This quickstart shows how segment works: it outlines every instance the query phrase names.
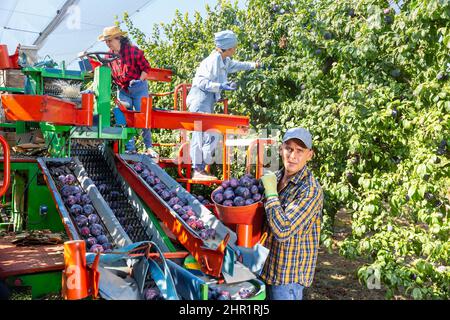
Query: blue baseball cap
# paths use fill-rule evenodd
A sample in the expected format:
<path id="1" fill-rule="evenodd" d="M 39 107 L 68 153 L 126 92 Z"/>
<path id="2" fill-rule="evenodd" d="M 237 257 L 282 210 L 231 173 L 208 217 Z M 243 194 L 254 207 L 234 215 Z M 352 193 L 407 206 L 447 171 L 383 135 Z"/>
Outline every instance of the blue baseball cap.
<path id="1" fill-rule="evenodd" d="M 224 50 L 236 47 L 238 42 L 236 34 L 233 31 L 229 30 L 225 30 L 214 34 L 216 35 L 215 36 L 215 43 L 216 47 L 217 47 Z"/>
<path id="2" fill-rule="evenodd" d="M 307 129 L 301 128 L 290 128 L 285 134 L 282 141 L 284 143 L 291 139 L 298 139 L 302 141 L 306 146 L 308 149 L 312 149 L 312 138 L 311 134 Z"/>

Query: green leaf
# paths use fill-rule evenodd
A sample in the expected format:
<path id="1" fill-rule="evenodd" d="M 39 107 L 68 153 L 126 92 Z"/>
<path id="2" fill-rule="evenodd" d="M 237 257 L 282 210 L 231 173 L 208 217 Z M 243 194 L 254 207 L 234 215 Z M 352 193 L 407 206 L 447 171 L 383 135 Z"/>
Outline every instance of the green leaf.
<path id="1" fill-rule="evenodd" d="M 418 288 L 414 288 L 412 294 L 413 298 L 416 300 L 421 300 L 422 298 L 422 291 Z"/>

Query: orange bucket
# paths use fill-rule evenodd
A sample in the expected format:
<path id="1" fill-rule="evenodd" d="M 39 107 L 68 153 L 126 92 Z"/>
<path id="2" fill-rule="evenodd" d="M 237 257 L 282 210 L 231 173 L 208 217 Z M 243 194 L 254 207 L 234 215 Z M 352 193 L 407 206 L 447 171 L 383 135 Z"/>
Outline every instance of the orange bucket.
<path id="1" fill-rule="evenodd" d="M 72 241 L 68 241 L 64 243 L 64 254 L 65 270 L 63 271 L 62 282 L 62 291 L 64 299 L 69 300 L 78 300 L 86 298 L 90 295 L 89 274 L 86 263 L 86 248 L 85 241 L 81 240 L 76 240 Z"/>
<path id="2" fill-rule="evenodd" d="M 221 205 L 214 201 L 214 194 L 216 190 L 212 192 L 211 198 L 215 206 L 218 218 L 226 225 L 236 225 L 237 241 L 237 246 L 252 247 L 257 242 L 258 242 L 261 235 L 261 231 L 263 222 L 264 209 L 262 200 L 247 206 L 231 207 Z"/>

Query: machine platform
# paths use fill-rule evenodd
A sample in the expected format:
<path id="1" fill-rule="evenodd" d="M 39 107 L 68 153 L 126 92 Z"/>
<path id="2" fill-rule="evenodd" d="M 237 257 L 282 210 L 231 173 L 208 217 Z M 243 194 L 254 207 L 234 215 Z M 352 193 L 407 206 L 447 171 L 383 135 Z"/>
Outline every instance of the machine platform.
<path id="1" fill-rule="evenodd" d="M 63 252 L 64 248 L 63 244 L 58 245 L 18 246 L 10 242 L 15 238 L 7 236 L 0 238 L 0 278 L 4 279 L 11 276 L 53 271 L 60 271 L 64 269 L 64 257 Z"/>

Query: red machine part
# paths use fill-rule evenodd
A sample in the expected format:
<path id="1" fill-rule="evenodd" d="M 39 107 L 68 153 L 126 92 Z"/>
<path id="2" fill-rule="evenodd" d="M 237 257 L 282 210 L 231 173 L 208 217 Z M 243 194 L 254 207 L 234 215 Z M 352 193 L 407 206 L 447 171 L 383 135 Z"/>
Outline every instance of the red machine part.
<path id="1" fill-rule="evenodd" d="M 147 80 L 161 82 L 171 82 L 172 80 L 172 71 L 167 69 L 151 68 L 148 74 L 147 75 Z"/>
<path id="2" fill-rule="evenodd" d="M 116 154 L 115 160 L 118 171 L 125 180 L 157 216 L 169 229 L 177 238 L 180 243 L 189 251 L 200 264 L 202 272 L 215 277 L 220 277 L 222 272 L 222 267 L 225 254 L 225 249 L 230 237 L 228 234 L 215 250 L 205 247 L 202 239 L 188 230 L 170 211 L 160 200 L 155 193 L 148 189 L 134 173 L 120 156 Z"/>
<path id="3" fill-rule="evenodd" d="M 20 69 L 20 67 L 18 64 L 19 51 L 19 47 L 17 47 L 15 52 L 14 55 L 9 55 L 7 46 L 5 45 L 0 45 L 0 70 L 11 69 Z"/>
<path id="4" fill-rule="evenodd" d="M 4 172 L 3 183 L 0 188 L 0 197 L 4 195 L 7 191 L 9 187 L 10 183 L 10 151 L 9 146 L 7 142 L 3 136 L 0 136 L 0 144 L 2 145 L 3 149 L 3 154 Z"/>
<path id="5" fill-rule="evenodd" d="M 7 119 L 11 121 L 49 122 L 55 124 L 60 125 L 93 126 L 94 94 L 82 94 L 82 98 L 81 109 L 75 103 L 69 102 L 49 96 L 9 94 L 1 96 L 1 100 L 5 113 Z"/>
<path id="6" fill-rule="evenodd" d="M 246 132 L 249 125 L 249 118 L 243 116 L 225 115 L 198 113 L 153 109 L 153 99 L 151 96 L 142 98 L 141 111 L 131 111 L 126 108 L 118 101 L 116 101 L 120 109 L 124 114 L 126 121 L 128 127 L 139 128 L 152 128 L 171 129 L 175 130 L 180 129 L 184 129 L 190 131 L 198 131 L 216 130 L 223 134 L 230 133 L 237 131 Z"/>

